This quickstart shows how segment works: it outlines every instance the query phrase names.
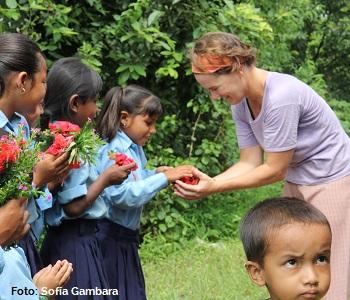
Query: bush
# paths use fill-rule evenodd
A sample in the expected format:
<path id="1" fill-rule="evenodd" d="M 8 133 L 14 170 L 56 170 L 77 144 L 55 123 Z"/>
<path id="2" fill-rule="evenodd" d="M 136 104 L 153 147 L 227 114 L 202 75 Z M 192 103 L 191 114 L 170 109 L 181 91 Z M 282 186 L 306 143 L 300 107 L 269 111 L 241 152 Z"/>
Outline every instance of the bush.
<path id="1" fill-rule="evenodd" d="M 283 1 L 257 0 L 253 1 L 203 0 L 184 1 L 178 0 L 135 0 L 122 0 L 117 3 L 104 0 L 73 1 L 68 0 L 8 0 L 0 2 L 0 31 L 19 31 L 31 37 L 40 44 L 50 66 L 52 62 L 60 57 L 78 55 L 102 75 L 104 82 L 104 91 L 117 84 L 137 83 L 150 89 L 162 99 L 166 114 L 159 122 L 157 133 L 145 149 L 151 166 L 192 163 L 210 175 L 215 175 L 226 169 L 238 159 L 238 151 L 234 129 L 228 105 L 210 101 L 206 92 L 201 89 L 190 74 L 187 52 L 193 41 L 207 31 L 224 31 L 233 32 L 258 49 L 258 65 L 271 70 L 293 73 L 309 83 L 321 94 L 330 98 L 320 65 L 327 62 L 328 55 L 322 56 L 322 21 L 319 16 L 327 17 L 327 11 L 320 1 L 299 0 L 295 1 Z M 187 202 L 174 197 L 170 189 L 163 191 L 146 207 L 143 222 L 143 231 L 147 238 L 152 234 L 160 234 L 167 240 L 181 240 L 197 235 L 210 239 L 234 234 L 242 207 L 247 207 L 263 195 L 263 189 L 227 194 L 215 195 L 202 202 Z M 347 103 L 331 100 L 331 106 L 337 110 L 349 133 L 349 125 L 346 114 L 349 110 Z M 317 66 L 315 62 L 315 50 L 318 54 Z M 344 41 L 341 48 L 347 48 Z"/>

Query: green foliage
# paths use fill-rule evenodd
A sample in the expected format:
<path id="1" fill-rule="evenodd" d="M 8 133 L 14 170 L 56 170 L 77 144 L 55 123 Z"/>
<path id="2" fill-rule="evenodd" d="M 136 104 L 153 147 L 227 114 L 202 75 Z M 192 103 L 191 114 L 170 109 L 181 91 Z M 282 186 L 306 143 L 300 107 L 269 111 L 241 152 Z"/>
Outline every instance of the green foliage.
<path id="1" fill-rule="evenodd" d="M 68 162 L 71 163 L 77 162 L 81 162 L 89 164 L 95 164 L 98 150 L 105 142 L 99 137 L 95 131 L 93 126 L 93 122 L 88 121 L 83 126 L 78 134 L 74 135 L 74 140 L 70 144 L 66 151 L 70 154 Z"/>
<path id="2" fill-rule="evenodd" d="M 328 102 L 328 103 L 336 113 L 341 122 L 343 127 L 349 136 L 350 136 L 350 121 L 349 117 L 350 113 L 350 103 L 346 101 L 336 100 L 332 99 L 332 100 Z"/>
<path id="3" fill-rule="evenodd" d="M 198 86 L 190 72 L 187 54 L 194 40 L 209 31 L 227 31 L 235 33 L 244 41 L 257 47 L 258 66 L 271 70 L 291 73 L 308 83 L 320 94 L 328 99 L 334 99 L 329 102 L 339 115 L 349 133 L 348 113 L 349 89 L 347 67 L 349 63 L 349 5 L 346 1 L 304 0 L 286 1 L 257 0 L 249 1 L 210 0 L 183 1 L 179 0 L 122 0 L 117 3 L 104 0 L 75 1 L 67 0 L 7 0 L 0 2 L 0 31 L 18 31 L 30 36 L 39 43 L 49 63 L 61 57 L 77 55 L 100 73 L 104 81 L 104 91 L 117 84 L 122 85 L 137 83 L 150 89 L 161 98 L 166 114 L 159 122 L 158 131 L 146 148 L 150 166 L 192 164 L 211 175 L 216 175 L 238 160 L 238 149 L 230 109 L 225 103 L 210 101 L 207 93 Z M 251 203 L 265 194 L 262 189 L 213 196 L 202 202 L 189 202 L 176 198 L 168 188 L 160 193 L 146 207 L 143 221 L 143 228 L 146 238 L 156 233 L 166 241 L 181 241 L 197 234 L 211 240 L 234 233 L 240 215 L 219 218 L 225 211 L 236 210 L 237 203 Z"/>

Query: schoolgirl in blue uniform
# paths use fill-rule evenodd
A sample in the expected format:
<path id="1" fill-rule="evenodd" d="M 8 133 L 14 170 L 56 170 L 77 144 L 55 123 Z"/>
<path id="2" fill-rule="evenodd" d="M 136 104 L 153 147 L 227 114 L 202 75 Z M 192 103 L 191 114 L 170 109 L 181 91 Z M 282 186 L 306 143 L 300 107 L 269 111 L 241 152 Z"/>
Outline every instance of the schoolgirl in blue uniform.
<path id="1" fill-rule="evenodd" d="M 30 134 L 30 130 L 25 118 L 17 112 L 34 112 L 43 100 L 46 90 L 46 64 L 38 46 L 33 43 L 29 40 L 26 40 L 26 46 L 30 47 L 22 49 L 14 48 L 12 53 L 8 52 L 2 54 L 1 60 L 2 64 L 1 70 L 5 79 L 10 72 L 17 71 L 20 73 L 16 83 L 17 93 L 9 89 L 6 90 L 4 84 L 1 90 L 3 99 L 0 114 L 0 128 L 2 128 L 2 132 L 17 135 L 20 127 L 24 132 L 24 138 L 28 139 Z M 28 221 L 31 225 L 29 232 L 17 243 L 24 251 L 26 257 L 29 264 L 32 276 L 40 270 L 43 266 L 41 259 L 36 246 L 44 227 L 43 216 L 43 211 L 52 206 L 52 196 L 45 184 L 54 178 L 61 169 L 67 168 L 67 157 L 62 156 L 53 161 L 51 157 L 47 160 L 43 161 L 36 167 L 37 171 L 34 175 L 33 183 L 43 189 L 45 195 L 37 199 L 31 199 L 28 203 L 28 209 L 30 217 Z M 11 34 L 1 36 L 4 41 L 3 48 L 14 46 L 16 41 L 24 44 L 24 36 Z M 31 54 L 36 58 L 31 61 L 27 60 Z M 35 72 L 39 75 L 33 76 Z"/>
<path id="2" fill-rule="evenodd" d="M 21 34 L 4 34 L 0 36 L 0 127 L 2 132 L 10 133 L 17 135 L 20 129 L 24 131 L 24 135 L 27 139 L 29 135 L 29 128 L 25 119 L 16 111 L 22 111 L 33 112 L 43 100 L 46 89 L 46 64 L 44 58 L 36 44 Z M 26 295 L 26 299 L 39 299 L 37 288 L 33 283 L 30 272 L 29 266 L 23 250 L 21 247 L 8 246 L 4 248 L 0 248 L 0 299 L 23 299 L 23 295 L 18 294 L 12 290 L 13 286 L 19 289 L 31 289 L 36 293 Z M 33 184 L 39 187 L 45 186 L 45 184 L 52 180 L 53 176 L 59 176 L 61 171 L 65 169 L 64 161 L 59 160 L 59 163 L 51 158 L 44 158 L 41 162 L 36 165 L 33 175 Z M 68 262 L 60 262 L 55 263 L 55 269 L 51 266 L 41 271 L 50 276 L 49 281 L 41 278 L 38 287 L 46 286 L 54 284 L 52 287 L 57 287 L 51 276 L 51 271 L 55 272 L 54 278 L 58 273 L 59 279 L 67 279 L 72 269 Z M 38 217 L 37 202 L 33 199 L 29 199 L 27 208 L 29 212 L 29 222 L 34 224 Z M 54 173 L 50 176 L 49 172 Z"/>
<path id="3" fill-rule="evenodd" d="M 97 123 L 97 129 L 100 134 L 109 143 L 100 148 L 98 169 L 99 173 L 114 164 L 108 155 L 109 151 L 124 153 L 135 161 L 138 168 L 130 173 L 127 179 L 121 184 L 108 187 L 102 195 L 108 206 L 108 212 L 105 219 L 99 222 L 99 230 L 97 234 L 101 244 L 105 266 L 110 286 L 119 290 L 119 300 L 146 300 L 145 283 L 138 252 L 140 219 L 143 207 L 156 193 L 167 186 L 169 182 L 179 179 L 184 176 L 192 176 L 190 166 L 181 166 L 176 168 L 166 167 L 160 167 L 154 170 L 145 170 L 147 161 L 142 147 L 148 140 L 152 134 L 156 132 L 155 125 L 158 118 L 162 113 L 162 108 L 160 99 L 147 90 L 137 85 L 131 85 L 124 88 L 115 87 L 108 91 L 104 100 L 104 104 Z"/>
<path id="4" fill-rule="evenodd" d="M 47 186 L 44 190 L 46 195 L 40 196 L 33 204 L 31 208 L 31 220 L 29 220 L 30 224 L 31 224 L 29 233 L 19 240 L 18 245 L 23 249 L 28 261 L 32 277 L 41 269 L 43 268 L 43 263 L 39 253 L 37 249 L 37 244 L 44 229 L 44 211 L 52 206 L 52 195 Z M 23 117 L 24 116 L 30 128 L 34 128 L 40 117 L 43 112 L 43 106 L 41 102 L 34 112 L 27 112 L 24 110 L 19 111 Z"/>
<path id="5" fill-rule="evenodd" d="M 59 259 L 65 258 L 73 263 L 74 270 L 70 280 L 64 287 L 70 292 L 74 286 L 80 289 L 98 289 L 105 290 L 109 288 L 103 265 L 101 252 L 95 234 L 97 230 L 96 221 L 105 217 L 107 210 L 106 204 L 100 195 L 105 187 L 121 182 L 127 175 L 127 170 L 134 165 L 121 167 L 113 166 L 105 170 L 102 174 L 98 175 L 93 165 L 81 164 L 80 168 L 71 170 L 56 194 L 53 207 L 45 211 L 45 219 L 49 227 L 41 251 L 44 263 L 51 263 Z M 98 94 L 102 87 L 102 81 L 99 75 L 84 64 L 78 58 L 70 57 L 60 59 L 54 63 L 49 73 L 47 82 L 48 88 L 44 103 L 45 108 L 43 117 L 41 118 L 44 129 L 51 122 L 64 120 L 82 126 L 90 119 L 94 119 L 97 109 L 96 102 Z M 83 295 L 57 295 L 55 299 L 88 299 Z M 115 296 L 92 295 L 89 299 L 115 299 Z"/>

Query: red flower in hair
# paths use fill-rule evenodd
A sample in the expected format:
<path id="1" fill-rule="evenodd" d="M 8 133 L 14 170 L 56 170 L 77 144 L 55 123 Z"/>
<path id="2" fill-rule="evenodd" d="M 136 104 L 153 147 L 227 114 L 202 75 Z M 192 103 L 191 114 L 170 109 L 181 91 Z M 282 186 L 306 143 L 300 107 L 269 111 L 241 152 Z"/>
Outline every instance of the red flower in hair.
<path id="1" fill-rule="evenodd" d="M 126 164 L 134 163 L 134 160 L 126 155 L 127 154 L 122 153 L 118 153 L 110 152 L 109 154 L 109 158 L 113 160 L 115 160 L 115 164 L 116 164 L 119 166 L 128 165 Z M 138 167 L 136 163 L 135 166 L 130 170 L 132 171 L 136 170 Z"/>
<path id="2" fill-rule="evenodd" d="M 197 185 L 199 183 L 199 179 L 198 177 L 190 176 L 185 176 L 180 179 L 180 180 L 185 183 L 188 184 L 193 185 Z"/>

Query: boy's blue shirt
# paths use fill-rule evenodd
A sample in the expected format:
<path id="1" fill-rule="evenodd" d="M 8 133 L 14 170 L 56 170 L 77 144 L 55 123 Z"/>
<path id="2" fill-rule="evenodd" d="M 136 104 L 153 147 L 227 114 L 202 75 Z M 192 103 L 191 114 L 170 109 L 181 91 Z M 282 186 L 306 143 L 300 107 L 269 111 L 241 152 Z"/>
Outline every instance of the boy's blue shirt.
<path id="1" fill-rule="evenodd" d="M 111 151 L 125 154 L 134 160 L 138 166 L 137 170 L 131 172 L 127 179 L 120 184 L 107 187 L 103 196 L 107 204 L 108 208 L 107 218 L 111 221 L 133 230 L 139 229 L 143 206 L 153 198 L 155 194 L 168 185 L 167 178 L 164 173 L 158 173 L 154 170 L 146 170 L 145 168 L 147 161 L 142 147 L 136 144 L 122 131 L 118 131 L 116 135 L 111 142 L 101 147 L 99 154 L 97 169 L 100 174 L 107 168 L 114 164 L 114 160 L 109 159 L 108 153 Z"/>

